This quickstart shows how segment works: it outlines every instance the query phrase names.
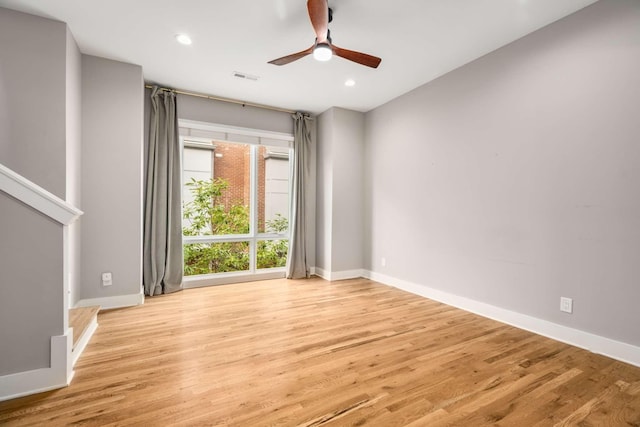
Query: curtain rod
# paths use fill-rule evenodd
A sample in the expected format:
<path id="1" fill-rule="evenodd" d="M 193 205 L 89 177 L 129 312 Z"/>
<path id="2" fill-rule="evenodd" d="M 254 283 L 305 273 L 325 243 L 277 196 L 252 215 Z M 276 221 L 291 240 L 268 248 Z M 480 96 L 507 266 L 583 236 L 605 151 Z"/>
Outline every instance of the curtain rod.
<path id="1" fill-rule="evenodd" d="M 183 95 L 196 97 L 219 101 L 236 104 L 244 106 L 248 106 L 287 113 L 294 114 L 297 112 L 295 111 L 281 108 L 237 100 L 209 95 L 198 93 L 169 88 L 159 87 L 160 90 L 173 92 L 174 93 Z M 151 89 L 154 85 L 145 84 L 145 88 Z"/>

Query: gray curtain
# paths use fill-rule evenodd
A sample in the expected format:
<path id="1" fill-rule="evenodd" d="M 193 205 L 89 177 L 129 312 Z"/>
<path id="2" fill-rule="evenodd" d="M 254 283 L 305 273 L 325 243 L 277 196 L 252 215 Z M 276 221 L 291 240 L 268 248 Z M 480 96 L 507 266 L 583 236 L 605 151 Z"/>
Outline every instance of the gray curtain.
<path id="1" fill-rule="evenodd" d="M 309 267 L 307 262 L 306 241 L 305 185 L 309 175 L 308 158 L 312 141 L 311 136 L 312 118 L 301 113 L 297 113 L 292 116 L 294 120 L 294 145 L 293 168 L 293 177 L 291 186 L 292 208 L 290 219 L 290 234 L 289 249 L 286 266 L 286 278 L 295 279 L 309 277 Z"/>
<path id="2" fill-rule="evenodd" d="M 150 102 L 150 115 L 146 182 L 145 187 L 145 207 L 143 249 L 143 279 L 145 294 L 151 296 L 164 293 L 174 292 L 182 288 L 183 268 L 183 257 L 181 219 L 181 198 L 180 179 L 181 173 L 180 148 L 178 132 L 176 98 L 175 93 L 154 86 L 151 91 Z"/>

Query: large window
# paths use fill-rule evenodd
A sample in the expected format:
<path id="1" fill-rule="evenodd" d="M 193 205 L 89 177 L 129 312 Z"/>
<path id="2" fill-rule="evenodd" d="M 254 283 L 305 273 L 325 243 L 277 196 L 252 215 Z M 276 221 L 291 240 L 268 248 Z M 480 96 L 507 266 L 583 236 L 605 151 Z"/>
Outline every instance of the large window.
<path id="1" fill-rule="evenodd" d="M 283 274 L 287 254 L 289 234 L 289 222 L 290 136 L 181 121 L 181 138 L 183 145 L 183 185 L 182 194 L 183 206 L 184 266 L 185 276 L 225 278 L 239 276 L 252 276 L 260 273 L 271 272 Z"/>

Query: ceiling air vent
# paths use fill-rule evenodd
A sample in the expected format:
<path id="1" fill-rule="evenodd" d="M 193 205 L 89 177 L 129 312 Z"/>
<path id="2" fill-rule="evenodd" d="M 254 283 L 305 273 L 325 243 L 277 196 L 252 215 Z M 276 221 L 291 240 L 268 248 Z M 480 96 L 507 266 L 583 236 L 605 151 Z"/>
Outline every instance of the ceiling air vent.
<path id="1" fill-rule="evenodd" d="M 257 76 L 246 73 L 235 71 L 234 70 L 233 76 L 237 78 L 250 80 L 252 81 L 256 81 L 260 78 Z"/>

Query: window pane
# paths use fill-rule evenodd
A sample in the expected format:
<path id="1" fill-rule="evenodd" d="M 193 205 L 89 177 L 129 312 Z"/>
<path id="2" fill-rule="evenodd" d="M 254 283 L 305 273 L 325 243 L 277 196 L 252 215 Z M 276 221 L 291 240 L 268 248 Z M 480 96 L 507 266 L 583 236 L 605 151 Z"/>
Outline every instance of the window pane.
<path id="1" fill-rule="evenodd" d="M 257 268 L 260 269 L 268 268 L 283 267 L 286 265 L 286 261 L 288 248 L 288 240 L 284 239 L 280 239 L 276 240 L 259 240 L 257 243 Z"/>
<path id="2" fill-rule="evenodd" d="M 245 241 L 241 242 L 233 242 L 186 244 L 184 246 L 184 273 L 186 276 L 204 274 L 243 271 L 249 270 L 249 242 Z"/>
<path id="3" fill-rule="evenodd" d="M 211 179 L 213 167 L 212 157 L 213 151 L 204 149 L 200 149 L 185 147 L 183 151 L 183 186 L 182 190 L 183 206 L 194 203 L 194 194 L 191 190 L 192 187 L 187 184 L 193 181 L 207 181 Z M 190 221 L 183 217 L 183 228 L 190 226 Z"/>
<path id="4" fill-rule="evenodd" d="M 216 141 L 214 150 L 202 150 L 185 148 L 184 165 L 183 218 L 183 234 L 188 236 L 207 235 L 224 235 L 245 234 L 249 233 L 250 203 L 250 146 L 245 144 L 237 144 L 220 142 Z M 206 162 L 203 155 L 210 155 L 210 170 L 205 170 Z M 198 151 L 206 154 L 194 153 Z M 187 171 L 187 167 L 194 169 Z"/>
<path id="5" fill-rule="evenodd" d="M 258 152 L 258 233 L 286 233 L 288 229 L 289 201 L 289 176 L 290 172 L 289 161 L 289 149 L 280 147 L 274 147 L 260 146 Z"/>

